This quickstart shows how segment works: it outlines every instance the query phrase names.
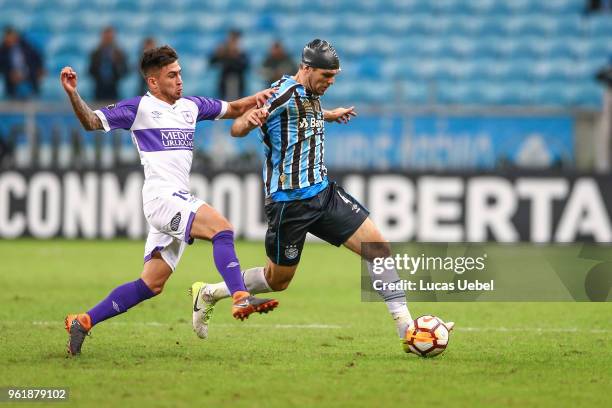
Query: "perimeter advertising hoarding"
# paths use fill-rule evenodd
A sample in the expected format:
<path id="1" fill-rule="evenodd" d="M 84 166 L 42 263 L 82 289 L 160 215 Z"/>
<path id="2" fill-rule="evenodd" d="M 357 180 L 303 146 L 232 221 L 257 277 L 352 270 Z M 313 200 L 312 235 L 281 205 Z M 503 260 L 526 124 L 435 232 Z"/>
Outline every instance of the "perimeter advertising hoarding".
<path id="1" fill-rule="evenodd" d="M 564 175 L 544 173 L 485 174 L 447 173 L 443 175 L 397 173 L 336 172 L 330 176 L 366 206 L 387 239 L 391 241 L 450 242 L 479 242 L 483 241 L 557 243 L 584 241 L 607 243 L 612 241 L 612 229 L 610 218 L 612 211 L 612 176 Z M 9 238 L 28 236 L 39 238 L 65 237 L 70 238 L 111 238 L 120 237 L 139 238 L 146 235 L 147 225 L 142 214 L 141 192 L 143 177 L 140 169 L 113 172 L 99 171 L 6 171 L 0 173 L 0 237 Z M 263 191 L 260 173 L 219 172 L 207 174 L 193 174 L 191 178 L 192 193 L 207 201 L 228 217 L 241 237 L 252 240 L 263 240 L 266 228 L 263 212 Z"/>

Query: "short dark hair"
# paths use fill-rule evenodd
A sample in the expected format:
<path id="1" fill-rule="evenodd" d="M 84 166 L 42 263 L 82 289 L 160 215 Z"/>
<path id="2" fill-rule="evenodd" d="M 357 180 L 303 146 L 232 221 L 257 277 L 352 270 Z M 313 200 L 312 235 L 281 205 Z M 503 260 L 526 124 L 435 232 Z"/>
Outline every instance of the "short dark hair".
<path id="1" fill-rule="evenodd" d="M 167 45 L 165 45 L 160 47 L 154 48 L 144 51 L 140 61 L 140 70 L 142 75 L 146 78 L 149 73 L 152 69 L 160 69 L 167 65 L 171 64 L 177 60 L 178 60 L 178 55 L 174 49 Z"/>

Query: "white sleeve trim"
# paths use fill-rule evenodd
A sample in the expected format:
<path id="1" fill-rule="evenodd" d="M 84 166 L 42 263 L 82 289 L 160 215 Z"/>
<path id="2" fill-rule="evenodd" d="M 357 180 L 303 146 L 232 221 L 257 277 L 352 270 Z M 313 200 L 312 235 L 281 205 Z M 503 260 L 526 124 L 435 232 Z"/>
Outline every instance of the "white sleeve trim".
<path id="1" fill-rule="evenodd" d="M 100 119 L 102 123 L 104 130 L 107 132 L 111 130 L 109 125 L 107 119 L 102 111 L 98 110 L 95 110 L 94 112 Z"/>
<path id="2" fill-rule="evenodd" d="M 220 101 L 221 103 L 221 108 L 220 113 L 216 116 L 214 120 L 218 120 L 222 118 L 225 114 L 227 112 L 228 106 L 228 102 L 224 101 Z"/>

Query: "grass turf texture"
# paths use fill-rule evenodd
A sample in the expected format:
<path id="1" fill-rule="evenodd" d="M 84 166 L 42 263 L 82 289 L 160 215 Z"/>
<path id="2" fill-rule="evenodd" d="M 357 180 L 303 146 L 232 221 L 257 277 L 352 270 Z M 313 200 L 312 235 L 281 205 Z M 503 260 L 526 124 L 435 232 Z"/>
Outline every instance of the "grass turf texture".
<path id="1" fill-rule="evenodd" d="M 200 242 L 187 250 L 177 271 L 167 283 L 164 294 L 94 328 L 79 358 L 66 359 L 63 320 L 66 313 L 86 310 L 108 294 L 113 287 L 138 277 L 141 267 L 142 241 L 44 241 L 1 241 L 0 306 L 0 386 L 37 387 L 70 387 L 70 405 L 105 406 L 221 406 L 243 407 L 366 406 L 561 406 L 610 406 L 612 381 L 612 304 L 604 303 L 411 303 L 412 315 L 433 314 L 458 323 L 446 353 L 431 360 L 403 354 L 393 324 L 382 303 L 361 303 L 359 287 L 359 259 L 348 251 L 323 244 L 308 243 L 298 272 L 288 291 L 276 294 L 281 306 L 271 314 L 254 316 L 244 323 L 231 320 L 229 300 L 218 304 L 207 341 L 199 340 L 191 330 L 191 302 L 186 290 L 194 280 L 218 281 L 209 244 Z M 265 256 L 262 243 L 239 243 L 237 249 L 243 268 L 261 264 Z"/>

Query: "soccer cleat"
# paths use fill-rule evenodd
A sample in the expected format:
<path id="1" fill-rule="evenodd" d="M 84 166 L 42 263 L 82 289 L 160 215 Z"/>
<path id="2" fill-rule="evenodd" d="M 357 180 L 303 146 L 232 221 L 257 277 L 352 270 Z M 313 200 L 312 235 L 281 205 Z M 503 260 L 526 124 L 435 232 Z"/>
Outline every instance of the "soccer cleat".
<path id="1" fill-rule="evenodd" d="M 65 319 L 65 328 L 69 335 L 67 346 L 67 353 L 72 356 L 78 356 L 81 352 L 82 345 L 91 328 L 91 321 L 89 315 L 85 314 L 68 314 Z"/>
<path id="2" fill-rule="evenodd" d="M 194 332 L 202 339 L 206 339 L 208 336 L 208 325 L 213 313 L 216 302 L 211 294 L 207 290 L 208 284 L 203 282 L 194 282 L 189 290 L 189 294 L 192 296 L 193 302 L 193 308 L 192 323 Z"/>
<path id="3" fill-rule="evenodd" d="M 444 324 L 449 332 L 452 331 L 455 325 L 455 322 L 448 322 L 444 323 Z"/>
<path id="4" fill-rule="evenodd" d="M 247 319 L 249 315 L 255 312 L 262 313 L 267 313 L 278 306 L 278 301 L 274 299 L 258 298 L 249 294 L 248 292 L 242 291 L 237 291 L 232 295 L 233 301 L 232 310 L 232 314 L 234 318 L 242 320 Z"/>
<path id="5" fill-rule="evenodd" d="M 413 321 L 410 314 L 401 314 L 403 315 L 398 315 L 394 317 L 394 319 L 399 337 L 402 341 L 405 337 L 406 331 L 409 326 L 412 322 Z"/>

